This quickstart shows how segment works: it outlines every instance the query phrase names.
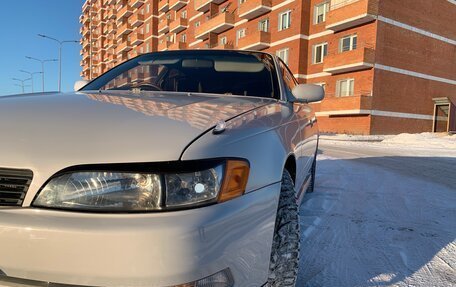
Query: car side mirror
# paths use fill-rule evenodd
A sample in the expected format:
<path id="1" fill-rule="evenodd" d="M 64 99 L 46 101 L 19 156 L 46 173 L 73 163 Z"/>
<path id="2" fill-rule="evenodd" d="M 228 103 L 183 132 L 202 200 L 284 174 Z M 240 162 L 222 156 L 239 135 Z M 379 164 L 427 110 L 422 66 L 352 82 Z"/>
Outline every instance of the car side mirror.
<path id="1" fill-rule="evenodd" d="M 89 83 L 89 81 L 85 80 L 78 80 L 80 81 L 76 81 L 74 85 L 74 91 L 78 91 Z"/>
<path id="2" fill-rule="evenodd" d="M 307 103 L 318 102 L 324 99 L 325 93 L 324 88 L 318 85 L 308 84 L 300 84 L 295 87 L 292 91 L 294 98 L 295 99 L 291 99 L 291 102 L 298 102 Z"/>

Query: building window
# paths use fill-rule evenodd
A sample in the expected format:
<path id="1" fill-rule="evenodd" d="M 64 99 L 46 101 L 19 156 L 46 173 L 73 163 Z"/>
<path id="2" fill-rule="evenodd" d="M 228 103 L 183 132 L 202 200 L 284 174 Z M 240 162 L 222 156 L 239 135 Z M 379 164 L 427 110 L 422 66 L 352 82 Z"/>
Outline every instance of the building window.
<path id="1" fill-rule="evenodd" d="M 357 36 L 355 33 L 354 35 L 350 35 L 342 38 L 340 40 L 339 46 L 339 50 L 340 52 L 344 52 L 354 50 L 357 48 Z"/>
<path id="2" fill-rule="evenodd" d="M 288 65 L 289 55 L 289 48 L 283 48 L 285 49 L 278 50 L 276 53 L 277 56 L 282 59 L 283 62 Z"/>
<path id="3" fill-rule="evenodd" d="M 246 2 L 248 0 L 239 0 L 239 4 L 242 4 Z"/>
<path id="4" fill-rule="evenodd" d="M 327 2 L 316 5 L 314 8 L 314 24 L 317 24 L 322 23 L 326 21 L 326 15 L 329 10 L 330 4 Z"/>
<path id="5" fill-rule="evenodd" d="M 313 46 L 313 54 L 312 58 L 313 60 L 313 64 L 318 64 L 323 63 L 324 57 L 327 56 L 328 52 L 328 44 L 326 43 L 322 43 Z"/>
<path id="6" fill-rule="evenodd" d="M 150 31 L 150 25 L 148 22 L 146 25 L 146 33 L 149 33 Z"/>
<path id="7" fill-rule="evenodd" d="M 186 34 L 182 34 L 181 37 L 181 42 L 186 43 L 187 41 Z"/>
<path id="8" fill-rule="evenodd" d="M 268 32 L 269 30 L 269 19 L 264 19 L 260 21 L 259 22 L 259 28 L 258 26 L 259 31 Z"/>
<path id="9" fill-rule="evenodd" d="M 199 27 L 200 25 L 200 21 L 196 21 L 195 23 L 195 27 Z"/>
<path id="10" fill-rule="evenodd" d="M 343 79 L 345 80 L 341 80 L 337 81 L 336 90 L 336 96 L 339 97 L 353 96 L 354 94 L 354 79 Z"/>
<path id="11" fill-rule="evenodd" d="M 146 7 L 146 13 L 150 13 L 150 3 L 148 3 Z"/>
<path id="12" fill-rule="evenodd" d="M 279 31 L 281 31 L 290 28 L 291 24 L 291 11 L 285 11 L 287 12 L 280 13 L 279 16 Z"/>
<path id="13" fill-rule="evenodd" d="M 220 45 L 223 46 L 227 44 L 227 38 L 228 37 L 224 36 L 220 39 Z"/>
<path id="14" fill-rule="evenodd" d="M 149 53 L 150 51 L 150 43 L 147 43 L 146 46 L 146 53 Z"/>
<path id="15" fill-rule="evenodd" d="M 245 37 L 246 35 L 246 29 L 244 28 L 239 30 L 238 30 L 237 34 L 237 38 L 239 39 Z"/>
<path id="16" fill-rule="evenodd" d="M 187 19 L 187 10 L 185 10 L 181 12 L 181 18 L 186 19 Z"/>

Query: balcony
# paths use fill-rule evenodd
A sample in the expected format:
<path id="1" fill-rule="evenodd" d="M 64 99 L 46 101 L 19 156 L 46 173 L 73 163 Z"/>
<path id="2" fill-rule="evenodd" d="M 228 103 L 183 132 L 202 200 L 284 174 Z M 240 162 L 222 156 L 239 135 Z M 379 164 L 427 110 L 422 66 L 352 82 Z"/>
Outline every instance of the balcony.
<path id="1" fill-rule="evenodd" d="M 130 41 L 125 41 L 121 42 L 117 47 L 116 52 L 117 53 L 127 52 L 133 49 L 132 48 Z"/>
<path id="2" fill-rule="evenodd" d="M 84 29 L 82 30 L 82 34 L 85 38 L 87 35 L 88 34 L 92 31 L 89 29 Z"/>
<path id="3" fill-rule="evenodd" d="M 249 20 L 255 18 L 271 11 L 272 9 L 272 1 L 270 0 L 247 0 L 247 1 L 241 4 L 240 5 L 238 9 L 239 17 L 244 19 L 248 19 Z"/>
<path id="4" fill-rule="evenodd" d="M 82 59 L 83 61 L 88 59 L 90 57 L 90 53 L 88 52 L 84 52 L 86 51 L 81 50 L 82 54 Z"/>
<path id="5" fill-rule="evenodd" d="M 144 34 L 142 34 L 138 32 L 138 33 L 133 34 L 131 37 L 131 44 L 134 45 L 138 45 L 143 43 L 144 39 Z"/>
<path id="6" fill-rule="evenodd" d="M 131 25 L 129 24 L 131 23 L 125 23 L 121 25 L 120 25 L 118 29 L 118 32 L 117 37 L 121 37 L 121 36 L 130 34 L 133 30 Z"/>
<path id="7" fill-rule="evenodd" d="M 321 112 L 316 114 L 318 115 L 337 116 L 359 114 L 366 114 L 362 111 L 370 111 L 372 108 L 372 91 L 355 91 L 354 95 L 350 96 L 337 97 L 335 94 L 327 93 L 324 100 L 321 104 L 320 108 Z M 329 111 L 331 112 L 324 112 Z"/>
<path id="8" fill-rule="evenodd" d="M 235 18 L 233 13 L 225 12 L 227 13 L 221 13 L 203 23 L 198 27 L 196 29 L 195 34 L 195 38 L 204 40 L 208 38 L 210 33 L 218 34 L 226 31 L 234 27 Z"/>
<path id="9" fill-rule="evenodd" d="M 167 33 L 169 31 L 169 27 L 170 25 L 171 19 L 165 18 L 161 18 L 158 25 L 158 33 L 161 34 Z"/>
<path id="10" fill-rule="evenodd" d="M 238 48 L 244 50 L 260 50 L 265 49 L 270 47 L 271 37 L 270 33 L 268 32 L 260 31 L 256 31 L 252 34 L 246 35 L 245 37 L 238 39 Z"/>
<path id="11" fill-rule="evenodd" d="M 176 11 L 180 9 L 186 5 L 187 5 L 188 1 L 189 0 L 169 0 L 169 9 L 172 10 Z"/>
<path id="12" fill-rule="evenodd" d="M 89 10 L 91 6 L 91 4 L 89 4 L 89 1 L 86 1 L 83 6 L 82 8 L 82 12 L 84 13 L 88 11 L 86 10 Z"/>
<path id="13" fill-rule="evenodd" d="M 141 7 L 144 3 L 146 1 L 142 0 L 134 0 L 130 2 L 130 3 L 133 8 L 137 8 Z"/>
<path id="14" fill-rule="evenodd" d="M 170 50 L 183 50 L 187 49 L 188 46 L 187 43 L 178 41 L 179 42 L 172 43 L 169 47 Z"/>
<path id="15" fill-rule="evenodd" d="M 112 8 L 108 8 L 107 13 L 107 18 L 110 19 L 115 19 L 117 16 L 116 9 Z"/>
<path id="16" fill-rule="evenodd" d="M 81 46 L 84 48 L 89 47 L 90 43 L 89 41 L 82 41 Z"/>
<path id="17" fill-rule="evenodd" d="M 133 8 L 131 6 L 127 5 L 125 5 L 119 10 L 118 15 L 118 19 L 121 19 L 125 17 L 128 17 L 133 14 Z"/>
<path id="18" fill-rule="evenodd" d="M 196 10 L 200 12 L 205 12 L 209 11 L 211 2 L 212 3 L 216 4 L 220 4 L 226 1 L 227 0 L 196 0 L 194 1 L 195 9 Z"/>
<path id="19" fill-rule="evenodd" d="M 144 16 L 143 14 L 137 13 L 130 17 L 132 27 L 137 27 L 141 26 L 144 22 L 145 17 Z"/>
<path id="20" fill-rule="evenodd" d="M 169 28 L 170 32 L 173 33 L 178 33 L 188 28 L 188 21 L 186 18 L 182 18 L 180 17 L 170 23 Z"/>
<path id="21" fill-rule="evenodd" d="M 158 51 L 163 51 L 168 50 L 168 49 L 173 43 L 169 41 L 165 40 L 161 40 L 163 41 L 159 41 L 158 46 Z"/>
<path id="22" fill-rule="evenodd" d="M 129 76 L 131 81 L 136 82 L 140 81 L 142 82 L 144 80 L 145 76 L 145 74 L 140 72 L 136 70 L 134 70 L 130 72 Z"/>
<path id="23" fill-rule="evenodd" d="M 107 28 L 108 32 L 108 35 L 112 34 L 116 34 L 117 30 L 116 25 L 114 24 L 108 24 Z"/>
<path id="24" fill-rule="evenodd" d="M 231 42 L 230 42 L 223 44 L 221 43 L 214 45 L 211 47 L 212 49 L 225 50 L 229 50 L 234 49 L 234 44 Z"/>
<path id="25" fill-rule="evenodd" d="M 169 4 L 168 0 L 160 0 L 158 6 L 159 13 L 160 12 L 167 12 L 169 9 Z"/>
<path id="26" fill-rule="evenodd" d="M 116 41 L 113 39 L 109 39 L 106 43 L 106 47 L 109 49 L 114 47 L 116 45 Z"/>
<path id="27" fill-rule="evenodd" d="M 357 71 L 362 70 L 369 69 L 373 67 L 375 62 L 375 51 L 371 45 L 367 45 L 363 46 L 359 46 L 354 50 L 338 53 L 328 54 L 324 59 L 323 68 L 324 72 L 327 72 L 333 74 L 337 74 Z"/>
<path id="28" fill-rule="evenodd" d="M 337 3 L 333 5 L 334 0 L 331 3 L 331 8 L 327 15 L 326 22 L 326 29 L 335 31 L 336 32 L 347 29 L 370 22 L 375 20 L 378 13 L 378 0 L 349 0 Z"/>

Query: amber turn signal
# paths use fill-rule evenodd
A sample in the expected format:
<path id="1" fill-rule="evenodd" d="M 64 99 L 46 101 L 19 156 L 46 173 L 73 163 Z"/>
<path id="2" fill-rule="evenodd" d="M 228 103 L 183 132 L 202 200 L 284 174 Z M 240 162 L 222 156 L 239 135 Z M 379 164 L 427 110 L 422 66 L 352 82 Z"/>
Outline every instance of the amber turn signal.
<path id="1" fill-rule="evenodd" d="M 225 175 L 218 201 L 219 202 L 224 202 L 235 198 L 243 195 L 245 191 L 249 175 L 250 168 L 248 162 L 239 160 L 228 160 L 226 166 L 225 171 Z"/>

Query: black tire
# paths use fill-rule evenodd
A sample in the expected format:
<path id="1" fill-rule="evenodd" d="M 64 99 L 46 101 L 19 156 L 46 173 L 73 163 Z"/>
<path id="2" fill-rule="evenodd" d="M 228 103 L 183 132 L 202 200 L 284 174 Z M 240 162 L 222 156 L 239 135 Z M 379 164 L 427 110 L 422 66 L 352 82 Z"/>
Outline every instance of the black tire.
<path id="1" fill-rule="evenodd" d="M 285 170 L 282 177 L 281 193 L 277 212 L 270 264 L 268 282 L 265 286 L 274 287 L 294 287 L 296 284 L 299 266 L 300 242 L 299 210 L 297 202 L 293 180 L 289 172 Z"/>
<path id="2" fill-rule="evenodd" d="M 311 171 L 311 175 L 309 181 L 310 179 L 309 185 L 306 192 L 309 193 L 315 192 L 314 191 L 316 175 L 316 169 L 317 159 L 317 155 L 316 153 L 312 164 Z"/>

